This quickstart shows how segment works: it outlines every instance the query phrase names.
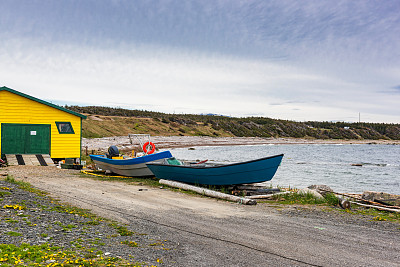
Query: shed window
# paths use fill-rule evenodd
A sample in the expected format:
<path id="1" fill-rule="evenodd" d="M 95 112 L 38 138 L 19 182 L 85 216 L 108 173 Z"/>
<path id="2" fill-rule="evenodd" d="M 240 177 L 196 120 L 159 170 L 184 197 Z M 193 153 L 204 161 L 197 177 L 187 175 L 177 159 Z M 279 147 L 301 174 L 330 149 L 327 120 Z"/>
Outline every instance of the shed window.
<path id="1" fill-rule="evenodd" d="M 57 128 L 59 133 L 62 134 L 74 134 L 74 131 L 70 122 L 56 122 Z"/>

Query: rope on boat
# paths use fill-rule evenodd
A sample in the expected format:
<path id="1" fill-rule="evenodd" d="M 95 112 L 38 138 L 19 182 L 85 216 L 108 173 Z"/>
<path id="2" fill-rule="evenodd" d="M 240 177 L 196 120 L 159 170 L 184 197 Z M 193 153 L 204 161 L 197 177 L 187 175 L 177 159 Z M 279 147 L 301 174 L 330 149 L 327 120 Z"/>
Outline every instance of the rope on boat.
<path id="1" fill-rule="evenodd" d="M 117 176 L 103 175 L 94 173 L 94 171 L 86 170 L 81 170 L 81 174 L 82 173 L 95 176 L 99 177 L 114 178 L 129 178 L 131 177 L 121 176 Z"/>

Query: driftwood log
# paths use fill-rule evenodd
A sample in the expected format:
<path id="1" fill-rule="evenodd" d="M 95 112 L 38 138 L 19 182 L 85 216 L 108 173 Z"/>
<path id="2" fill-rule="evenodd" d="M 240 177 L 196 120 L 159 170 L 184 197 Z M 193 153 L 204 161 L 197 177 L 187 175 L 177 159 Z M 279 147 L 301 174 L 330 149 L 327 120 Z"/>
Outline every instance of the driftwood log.
<path id="1" fill-rule="evenodd" d="M 241 203 L 239 204 L 251 205 L 255 205 L 258 203 L 253 199 L 248 198 L 244 197 L 240 197 L 227 194 L 208 189 L 203 188 L 183 183 L 172 181 L 161 179 L 159 181 L 160 184 L 168 185 L 169 186 L 191 191 L 204 195 L 212 197 L 231 201 Z"/>
<path id="2" fill-rule="evenodd" d="M 253 199 L 266 199 L 273 198 L 275 196 L 288 194 L 293 192 L 287 191 L 284 192 L 281 192 L 272 194 L 262 195 L 257 195 L 249 196 L 246 198 Z"/>
<path id="3" fill-rule="evenodd" d="M 400 209 L 391 208 L 383 207 L 384 206 L 371 205 L 359 203 L 360 202 L 349 201 L 350 203 L 366 207 L 373 208 L 380 210 L 389 211 L 393 212 L 400 213 Z"/>
<path id="4" fill-rule="evenodd" d="M 331 192 L 334 193 L 336 195 L 340 195 L 344 196 L 360 201 L 365 202 L 371 204 L 370 207 L 375 206 L 387 208 L 397 210 L 395 209 L 400 209 L 400 207 L 399 206 L 385 205 L 381 203 L 364 199 L 361 197 L 356 197 L 350 194 L 343 193 Z M 353 203 L 352 201 L 351 203 Z"/>

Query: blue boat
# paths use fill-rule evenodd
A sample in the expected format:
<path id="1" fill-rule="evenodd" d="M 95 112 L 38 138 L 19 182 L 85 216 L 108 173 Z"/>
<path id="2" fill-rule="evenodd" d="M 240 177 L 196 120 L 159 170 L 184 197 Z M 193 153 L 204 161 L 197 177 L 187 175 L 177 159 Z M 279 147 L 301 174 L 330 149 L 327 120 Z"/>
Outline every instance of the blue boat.
<path id="1" fill-rule="evenodd" d="M 276 156 L 267 157 L 249 161 L 231 164 L 210 164 L 206 163 L 198 164 L 190 164 L 186 165 L 174 158 L 165 160 L 161 163 L 147 163 L 148 168 L 152 171 L 157 178 L 194 184 L 209 185 L 230 185 L 254 183 L 268 181 L 272 179 L 281 163 L 284 154 L 274 155 Z"/>
<path id="2" fill-rule="evenodd" d="M 125 176 L 140 177 L 150 176 L 154 176 L 150 169 L 148 169 L 146 163 L 153 162 L 160 162 L 167 158 L 173 157 L 169 151 L 165 151 L 157 153 L 134 158 L 122 159 L 116 159 L 108 158 L 107 155 L 90 155 L 90 157 L 96 165 L 99 168 L 105 171 L 109 171 L 113 173 Z"/>

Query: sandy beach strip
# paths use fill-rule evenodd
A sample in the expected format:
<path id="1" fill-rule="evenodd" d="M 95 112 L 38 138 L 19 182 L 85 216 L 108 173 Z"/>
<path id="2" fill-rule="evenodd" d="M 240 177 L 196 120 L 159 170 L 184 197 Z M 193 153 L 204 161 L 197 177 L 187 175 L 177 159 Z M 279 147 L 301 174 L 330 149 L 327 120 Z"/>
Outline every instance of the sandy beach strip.
<path id="1" fill-rule="evenodd" d="M 165 148 L 192 147 L 200 146 L 249 145 L 262 145 L 275 144 L 279 145 L 290 144 L 377 144 L 398 145 L 400 144 L 400 140 L 363 140 L 325 139 L 315 139 L 293 138 L 271 138 L 249 137 L 220 137 L 198 136 L 152 136 L 150 141 L 155 144 L 157 148 Z M 139 146 L 139 142 L 133 138 L 131 142 L 128 136 L 113 136 L 115 137 L 93 138 L 83 138 L 82 143 L 82 148 L 91 151 L 107 151 L 108 147 L 115 145 L 122 151 L 134 149 Z"/>

